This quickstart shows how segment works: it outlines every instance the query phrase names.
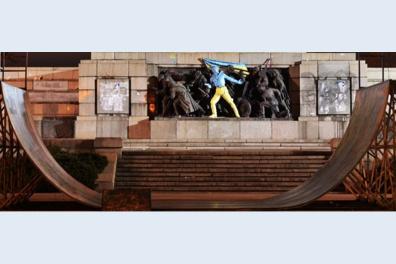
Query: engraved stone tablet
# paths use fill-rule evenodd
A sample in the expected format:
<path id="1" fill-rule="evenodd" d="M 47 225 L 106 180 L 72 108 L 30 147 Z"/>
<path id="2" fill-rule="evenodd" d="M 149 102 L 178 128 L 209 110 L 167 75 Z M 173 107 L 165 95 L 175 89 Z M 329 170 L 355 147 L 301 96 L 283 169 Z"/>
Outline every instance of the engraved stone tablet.
<path id="1" fill-rule="evenodd" d="M 351 106 L 351 86 L 350 79 L 320 79 L 318 82 L 318 115 L 341 115 L 350 114 Z"/>
<path id="2" fill-rule="evenodd" d="M 97 114 L 129 114 L 129 80 L 126 78 L 121 78 L 117 79 L 97 79 Z"/>

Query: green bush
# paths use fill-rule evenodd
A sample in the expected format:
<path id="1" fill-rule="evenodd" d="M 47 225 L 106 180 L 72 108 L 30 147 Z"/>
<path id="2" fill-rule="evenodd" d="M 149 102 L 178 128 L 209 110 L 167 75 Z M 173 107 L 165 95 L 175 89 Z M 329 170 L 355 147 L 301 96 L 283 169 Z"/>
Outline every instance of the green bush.
<path id="1" fill-rule="evenodd" d="M 48 148 L 52 155 L 65 171 L 69 173 L 73 177 L 80 182 L 90 188 L 94 189 L 96 184 L 95 184 L 98 174 L 102 172 L 108 163 L 107 158 L 93 153 L 71 153 L 67 152 L 56 146 L 50 146 Z M 54 191 L 54 188 L 45 183 L 39 187 L 38 191 L 41 192 Z"/>

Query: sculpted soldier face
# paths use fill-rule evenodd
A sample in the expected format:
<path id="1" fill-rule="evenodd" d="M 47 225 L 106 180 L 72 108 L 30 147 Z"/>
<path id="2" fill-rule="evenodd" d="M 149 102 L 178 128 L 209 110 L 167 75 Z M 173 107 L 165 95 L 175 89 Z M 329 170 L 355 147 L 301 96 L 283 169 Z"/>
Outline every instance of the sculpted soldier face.
<path id="1" fill-rule="evenodd" d="M 276 97 L 272 88 L 270 88 L 266 90 L 265 95 L 266 100 L 275 111 L 279 112 L 279 103 Z"/>
<path id="2" fill-rule="evenodd" d="M 257 83 L 257 88 L 263 87 L 264 88 L 268 87 L 269 83 L 269 82 L 268 78 L 265 72 L 259 74 L 259 79 Z"/>

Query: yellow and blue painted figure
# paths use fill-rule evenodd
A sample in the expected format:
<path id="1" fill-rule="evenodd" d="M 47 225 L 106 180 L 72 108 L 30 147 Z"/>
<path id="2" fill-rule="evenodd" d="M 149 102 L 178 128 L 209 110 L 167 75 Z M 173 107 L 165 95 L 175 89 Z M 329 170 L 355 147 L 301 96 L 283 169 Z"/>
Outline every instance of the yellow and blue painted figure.
<path id="1" fill-rule="evenodd" d="M 217 112 L 216 105 L 220 99 L 221 98 L 222 98 L 230 105 L 234 112 L 235 116 L 239 118 L 240 116 L 237 108 L 234 102 L 232 97 L 231 97 L 227 88 L 225 85 L 225 81 L 227 80 L 233 83 L 238 84 L 242 84 L 244 80 L 237 80 L 227 75 L 222 71 L 220 71 L 219 67 L 216 65 L 211 65 L 212 77 L 211 75 L 210 81 L 216 89 L 215 93 L 210 102 L 211 109 L 212 113 L 211 118 L 216 118 L 217 116 Z"/>
<path id="2" fill-rule="evenodd" d="M 249 76 L 249 72 L 246 65 L 242 63 L 227 62 L 223 61 L 216 60 L 205 58 L 204 59 L 200 59 L 200 61 L 204 63 L 210 70 L 211 68 L 211 67 L 215 65 L 219 67 L 226 67 L 231 70 L 235 73 L 243 77 L 244 79 L 248 74 Z"/>
<path id="3" fill-rule="evenodd" d="M 222 61 L 205 58 L 206 59 L 200 59 L 212 72 L 212 76 L 210 81 L 216 89 L 215 95 L 212 98 L 210 103 L 212 114 L 210 117 L 214 118 L 217 117 L 217 112 L 216 105 L 222 97 L 232 108 L 236 117 L 240 117 L 238 110 L 236 106 L 225 85 L 225 81 L 227 80 L 233 83 L 239 84 L 243 84 L 243 80 L 237 80 L 227 75 L 222 71 L 220 71 L 219 67 L 227 67 L 235 73 L 236 73 L 243 77 L 243 78 L 250 74 L 245 64 L 229 62 Z M 207 85 L 210 87 L 212 85 Z"/>

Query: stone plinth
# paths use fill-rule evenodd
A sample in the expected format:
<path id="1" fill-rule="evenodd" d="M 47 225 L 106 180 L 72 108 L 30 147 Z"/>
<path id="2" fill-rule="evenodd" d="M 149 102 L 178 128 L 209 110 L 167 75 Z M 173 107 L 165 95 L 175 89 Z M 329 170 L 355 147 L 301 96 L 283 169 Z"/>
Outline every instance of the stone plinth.
<path id="1" fill-rule="evenodd" d="M 151 136 L 151 124 L 148 118 L 149 117 L 144 116 L 138 117 L 138 116 L 129 118 L 128 134 L 128 138 L 133 139 L 149 139 Z"/>
<path id="2" fill-rule="evenodd" d="M 268 121 L 243 120 L 241 121 L 240 122 L 240 138 L 243 139 L 271 139 L 272 133 L 272 123 Z"/>
<path id="3" fill-rule="evenodd" d="M 240 137 L 240 121 L 228 120 L 223 121 L 220 119 L 218 120 L 209 120 L 208 123 L 208 139 L 239 139 Z M 192 129 L 194 128 L 189 128 Z"/>
<path id="4" fill-rule="evenodd" d="M 151 121 L 151 139 L 176 139 L 177 137 L 177 120 L 173 119 L 174 120 L 171 119 L 167 120 L 161 120 Z"/>
<path id="5" fill-rule="evenodd" d="M 181 120 L 175 123 L 177 123 L 177 138 L 182 139 L 195 139 L 208 138 L 208 122 L 204 122 L 197 120 Z"/>
<path id="6" fill-rule="evenodd" d="M 337 120 L 320 120 L 316 117 L 298 121 L 278 120 L 242 119 L 229 118 L 207 119 L 189 118 L 150 120 L 150 126 L 151 132 L 149 140 L 159 140 L 172 142 L 177 141 L 190 141 L 199 140 L 203 142 L 209 142 L 218 140 L 267 141 L 272 141 L 276 142 L 280 141 L 307 140 L 326 140 L 342 137 L 348 123 L 348 118 Z"/>
<path id="7" fill-rule="evenodd" d="M 300 136 L 298 132 L 298 122 L 296 121 L 271 121 L 272 129 L 272 131 L 271 138 L 276 140 L 277 139 L 293 139 L 300 138 Z"/>
<path id="8" fill-rule="evenodd" d="M 97 117 L 96 128 L 96 137 L 119 137 L 125 139 L 127 138 L 127 130 L 129 122 L 128 117 L 126 116 L 99 116 Z"/>
<path id="9" fill-rule="evenodd" d="M 75 137 L 79 139 L 92 139 L 96 138 L 96 121 L 97 121 L 95 116 L 91 117 L 86 117 L 78 116 L 76 121 L 75 124 Z"/>

